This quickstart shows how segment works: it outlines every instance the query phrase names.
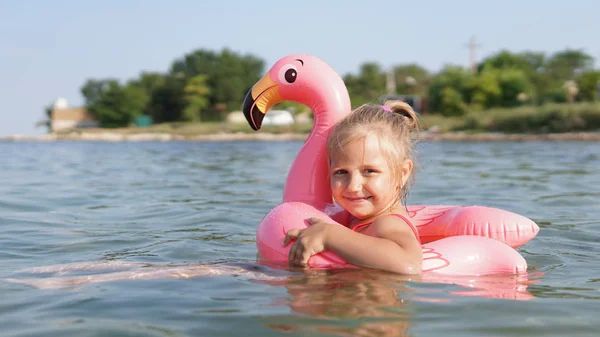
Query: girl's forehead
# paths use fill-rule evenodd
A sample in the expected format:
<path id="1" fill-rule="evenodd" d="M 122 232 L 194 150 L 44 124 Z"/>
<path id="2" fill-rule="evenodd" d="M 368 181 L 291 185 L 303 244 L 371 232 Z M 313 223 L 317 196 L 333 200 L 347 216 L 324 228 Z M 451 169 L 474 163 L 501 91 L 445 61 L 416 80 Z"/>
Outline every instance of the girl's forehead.
<path id="1" fill-rule="evenodd" d="M 332 155 L 332 161 L 347 160 L 360 160 L 366 163 L 369 162 L 378 163 L 386 161 L 386 151 L 383 151 L 378 137 L 372 134 L 355 139 L 339 147 Z"/>
<path id="2" fill-rule="evenodd" d="M 374 134 L 368 134 L 361 137 L 357 137 L 356 139 L 352 139 L 341 147 L 342 152 L 349 152 L 352 150 L 358 150 L 366 152 L 381 152 L 381 144 L 380 140 L 378 136 Z"/>

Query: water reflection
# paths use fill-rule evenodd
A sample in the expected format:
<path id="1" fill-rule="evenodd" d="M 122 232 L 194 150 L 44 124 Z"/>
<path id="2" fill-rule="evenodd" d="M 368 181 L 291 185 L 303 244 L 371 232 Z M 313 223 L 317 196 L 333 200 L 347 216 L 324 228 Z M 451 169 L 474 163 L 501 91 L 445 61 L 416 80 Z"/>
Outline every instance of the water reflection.
<path id="1" fill-rule="evenodd" d="M 426 283 L 432 283 L 456 285 L 462 288 L 450 291 L 448 293 L 456 296 L 470 296 L 494 299 L 517 300 L 530 300 L 536 297 L 528 290 L 528 286 L 538 283 L 544 274 L 540 272 L 529 273 L 516 275 L 495 275 L 473 276 L 462 276 L 426 275 L 420 278 L 420 281 Z M 430 301 L 442 301 L 439 299 L 433 299 L 429 298 Z"/>
<path id="2" fill-rule="evenodd" d="M 274 305 L 288 306 L 294 313 L 308 318 L 304 320 L 293 319 L 288 322 L 281 316 L 269 317 L 265 324 L 272 329 L 285 332 L 315 332 L 333 334 L 339 336 L 408 336 L 412 313 L 407 295 L 416 292 L 407 286 L 408 281 L 399 276 L 376 271 L 356 270 L 335 270 L 331 271 L 315 270 L 306 270 L 297 275 L 281 280 L 263 282 L 276 286 L 286 287 L 288 297 L 276 299 Z"/>

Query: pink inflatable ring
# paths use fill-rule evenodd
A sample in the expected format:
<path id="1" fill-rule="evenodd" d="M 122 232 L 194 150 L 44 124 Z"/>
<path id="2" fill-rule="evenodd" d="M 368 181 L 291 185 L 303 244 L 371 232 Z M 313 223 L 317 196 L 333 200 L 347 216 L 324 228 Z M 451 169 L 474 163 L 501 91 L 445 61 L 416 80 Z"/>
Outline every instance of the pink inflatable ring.
<path id="1" fill-rule="evenodd" d="M 251 127 L 255 130 L 259 130 L 265 114 L 273 105 L 282 101 L 294 101 L 308 106 L 314 112 L 314 125 L 291 167 L 284 187 L 282 203 L 274 208 L 264 217 L 259 226 L 256 239 L 258 251 L 262 258 L 275 261 L 287 261 L 289 246 L 283 248 L 282 243 L 286 232 L 293 228 L 306 228 L 306 218 L 315 217 L 342 225 L 347 225 L 342 212 L 338 212 L 332 201 L 329 183 L 325 144 L 331 128 L 351 111 L 350 100 L 345 84 L 339 75 L 323 61 L 311 55 L 289 55 L 279 60 L 247 94 L 243 104 L 243 111 Z M 499 209 L 480 206 L 464 206 L 424 205 L 407 207 L 412 221 L 417 226 L 423 246 L 423 273 L 437 273 L 447 275 L 481 275 L 503 273 L 517 274 L 527 272 L 527 262 L 514 248 L 524 244 L 537 235 L 539 228 L 533 221 L 520 215 Z M 308 265 L 317 268 L 347 268 L 352 266 L 332 252 L 324 252 L 309 258 Z"/>

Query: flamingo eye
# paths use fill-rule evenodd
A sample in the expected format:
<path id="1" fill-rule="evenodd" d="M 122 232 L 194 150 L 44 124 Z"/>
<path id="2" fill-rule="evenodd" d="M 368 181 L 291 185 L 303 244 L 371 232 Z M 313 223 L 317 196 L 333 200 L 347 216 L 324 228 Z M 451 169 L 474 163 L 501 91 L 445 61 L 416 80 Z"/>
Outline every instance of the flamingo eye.
<path id="1" fill-rule="evenodd" d="M 295 66 L 290 64 L 283 66 L 279 72 L 279 79 L 281 83 L 287 84 L 291 84 L 295 82 L 297 78 L 297 70 Z"/>

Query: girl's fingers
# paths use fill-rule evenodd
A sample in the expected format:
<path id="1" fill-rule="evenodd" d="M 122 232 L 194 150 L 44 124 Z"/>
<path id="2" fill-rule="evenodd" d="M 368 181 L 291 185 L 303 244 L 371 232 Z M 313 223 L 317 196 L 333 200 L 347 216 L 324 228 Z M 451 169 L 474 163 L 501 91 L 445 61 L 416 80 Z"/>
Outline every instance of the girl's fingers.
<path id="1" fill-rule="evenodd" d="M 288 262 L 290 263 L 294 263 L 295 257 L 296 247 L 296 243 L 294 243 L 290 248 L 288 255 Z"/>
<path id="2" fill-rule="evenodd" d="M 291 246 L 288 258 L 289 263 L 293 265 L 304 265 L 302 264 L 304 252 L 302 245 L 297 242 L 296 242 Z"/>
<path id="3" fill-rule="evenodd" d="M 295 239 L 299 236 L 300 230 L 298 229 L 293 229 L 287 232 L 283 242 L 283 246 L 285 246 L 294 239 Z"/>
<path id="4" fill-rule="evenodd" d="M 286 232 L 286 234 L 283 242 L 283 246 L 287 246 L 290 242 L 294 241 L 289 250 L 288 255 L 288 262 L 293 265 L 307 266 L 310 255 L 306 251 L 301 243 L 297 240 L 301 234 L 303 230 L 299 229 L 293 229 Z M 319 221 L 315 218 L 309 218 L 308 221 L 310 222 Z"/>
<path id="5" fill-rule="evenodd" d="M 308 260 L 310 257 L 310 255 L 305 251 L 304 251 L 299 254 L 299 261 L 298 263 L 299 265 L 304 267 L 307 266 L 308 262 Z"/>

